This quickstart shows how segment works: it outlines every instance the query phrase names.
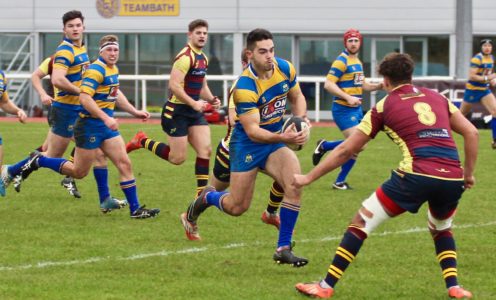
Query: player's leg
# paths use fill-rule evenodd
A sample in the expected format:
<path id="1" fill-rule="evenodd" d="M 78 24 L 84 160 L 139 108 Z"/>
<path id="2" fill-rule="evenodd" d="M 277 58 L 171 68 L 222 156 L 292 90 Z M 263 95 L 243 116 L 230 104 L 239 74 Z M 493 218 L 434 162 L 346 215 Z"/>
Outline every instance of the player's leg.
<path id="1" fill-rule="evenodd" d="M 190 144 L 191 144 L 197 155 L 195 163 L 195 175 L 197 183 L 196 195 L 199 195 L 203 189 L 207 186 L 208 182 L 209 174 L 209 164 L 212 148 L 211 146 L 210 129 L 208 125 L 200 125 L 198 126 L 193 126 L 189 127 L 188 140 Z"/>
<path id="2" fill-rule="evenodd" d="M 262 214 L 261 219 L 263 223 L 275 226 L 279 231 L 280 225 L 280 218 L 277 212 L 282 203 L 284 194 L 284 190 L 281 185 L 274 181 L 270 188 L 268 204 L 266 210 Z"/>
<path id="3" fill-rule="evenodd" d="M 217 207 L 220 211 L 233 216 L 238 216 L 244 213 L 250 206 L 255 185 L 255 180 L 258 172 L 258 168 L 253 168 L 249 170 L 241 172 L 231 172 L 231 192 L 217 192 L 213 187 L 207 186 L 202 192 L 189 206 L 187 212 L 181 215 L 181 221 L 185 230 L 186 235 L 189 240 L 201 240 L 198 230 L 197 221 L 199 217 L 208 207 L 213 206 Z"/>
<path id="4" fill-rule="evenodd" d="M 2 174 L 4 172 L 3 159 L 3 142 L 1 134 L 0 137 L 0 166 Z M 0 196 L 4 197 L 6 195 L 5 188 L 6 187 L 2 175 L 2 179 L 0 181 Z M 5 169 L 5 173 L 7 170 L 8 169 Z"/>
<path id="5" fill-rule="evenodd" d="M 136 184 L 136 180 L 133 173 L 131 162 L 126 152 L 124 141 L 118 132 L 107 130 L 107 138 L 101 143 L 101 148 L 103 152 L 113 163 L 119 172 L 120 180 L 120 186 L 129 204 L 131 217 L 139 219 L 144 218 L 148 218 L 156 216 L 161 211 L 158 209 L 146 209 L 144 205 L 140 207 Z"/>
<path id="6" fill-rule="evenodd" d="M 210 184 L 218 191 L 222 191 L 226 190 L 229 186 L 230 180 L 230 163 L 229 150 L 225 148 L 221 140 L 218 145 L 216 153 L 212 175 L 210 178 Z"/>
<path id="7" fill-rule="evenodd" d="M 494 95 L 495 94 L 490 93 L 481 98 L 481 102 L 491 115 L 492 117 L 491 121 L 492 139 L 492 148 L 496 150 L 496 99 Z"/>
<path id="8" fill-rule="evenodd" d="M 127 205 L 127 200 L 121 200 L 111 196 L 108 183 L 108 164 L 107 159 L 105 155 L 102 150 L 98 148 L 96 151 L 95 161 L 93 165 L 93 173 L 97 186 L 99 197 L 100 208 L 103 213 L 107 213 L 114 209 L 119 209 Z"/>
<path id="9" fill-rule="evenodd" d="M 376 227 L 385 221 L 406 211 L 400 207 L 379 188 L 370 197 L 363 201 L 362 206 L 353 218 L 344 235 L 336 251 L 332 262 L 327 271 L 326 277 L 319 282 L 305 283 L 299 283 L 295 286 L 298 291 L 306 295 L 321 298 L 328 298 L 332 296 L 334 292 L 334 288 L 342 276 L 349 265 L 353 262 L 362 246 L 364 241 Z"/>
<path id="10" fill-rule="evenodd" d="M 334 184 L 332 186 L 333 189 L 342 190 L 347 190 L 352 189 L 346 181 L 347 176 L 348 176 L 355 164 L 358 154 L 356 154 L 342 165 L 339 173 L 336 179 Z M 346 140 L 354 131 L 355 131 L 356 127 L 362 118 L 362 114 L 361 110 L 359 111 L 355 111 L 351 112 L 343 118 L 343 123 L 340 128 L 342 128 L 342 133 Z"/>
<path id="11" fill-rule="evenodd" d="M 76 198 L 81 198 L 81 195 L 78 189 L 76 184 L 75 179 L 70 176 L 65 176 L 61 182 L 61 185 L 68 191 L 70 195 L 74 196 Z M 71 151 L 68 159 L 70 162 L 74 162 L 75 148 L 74 146 Z"/>
<path id="12" fill-rule="evenodd" d="M 300 174 L 301 170 L 299 162 L 294 152 L 288 148 L 283 146 L 279 148 L 276 146 L 268 158 L 265 165 L 265 171 L 281 185 L 284 191 L 283 199 L 280 210 L 280 223 L 279 234 L 276 251 L 273 257 L 274 260 L 279 263 L 292 264 L 293 266 L 300 267 L 308 264 L 308 259 L 297 257 L 292 253 L 291 245 L 293 232 L 299 215 L 301 196 L 301 188 L 296 188 L 291 184 L 293 179 L 293 174 Z"/>
<path id="13" fill-rule="evenodd" d="M 428 227 L 434 242 L 436 254 L 442 273 L 446 288 L 448 289 L 448 295 L 453 298 L 471 298 L 472 294 L 468 291 L 460 287 L 458 283 L 457 262 L 457 253 L 455 240 L 452 231 L 452 222 L 457 208 L 458 202 L 463 192 L 463 182 L 459 181 L 445 181 L 437 194 L 433 199 L 429 200 L 428 221 Z"/>

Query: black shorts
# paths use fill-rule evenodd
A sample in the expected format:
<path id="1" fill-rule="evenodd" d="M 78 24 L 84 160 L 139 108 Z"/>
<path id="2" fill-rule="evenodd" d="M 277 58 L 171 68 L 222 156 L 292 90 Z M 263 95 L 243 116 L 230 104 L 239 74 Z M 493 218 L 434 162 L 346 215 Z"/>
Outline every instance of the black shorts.
<path id="1" fill-rule="evenodd" d="M 164 105 L 161 116 L 161 123 L 163 131 L 168 135 L 174 137 L 180 137 L 188 135 L 188 128 L 192 126 L 208 125 L 203 113 L 195 111 L 194 109 L 187 105 L 171 103 L 172 102 L 167 101 Z"/>
<path id="2" fill-rule="evenodd" d="M 229 150 L 225 148 L 221 141 L 218 146 L 217 148 L 214 166 L 213 171 L 214 176 L 220 181 L 222 182 L 229 183 L 230 181 L 230 165 Z"/>
<path id="3" fill-rule="evenodd" d="M 419 175 L 400 172 L 401 171 L 393 171 L 389 180 L 384 183 L 381 188 L 386 195 L 400 207 L 412 213 L 416 213 L 424 202 L 428 202 L 431 212 L 436 216 L 444 216 L 456 208 L 464 190 L 464 180 L 448 180 Z"/>

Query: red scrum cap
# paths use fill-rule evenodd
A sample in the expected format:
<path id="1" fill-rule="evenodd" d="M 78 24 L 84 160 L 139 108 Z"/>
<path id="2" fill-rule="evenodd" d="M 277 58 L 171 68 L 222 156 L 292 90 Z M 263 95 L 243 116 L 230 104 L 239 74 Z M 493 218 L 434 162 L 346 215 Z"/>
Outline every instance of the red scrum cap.
<path id="1" fill-rule="evenodd" d="M 359 38 L 361 45 L 363 41 L 363 38 L 360 32 L 356 29 L 350 28 L 344 34 L 343 38 L 345 46 L 346 46 L 346 41 L 351 38 Z"/>

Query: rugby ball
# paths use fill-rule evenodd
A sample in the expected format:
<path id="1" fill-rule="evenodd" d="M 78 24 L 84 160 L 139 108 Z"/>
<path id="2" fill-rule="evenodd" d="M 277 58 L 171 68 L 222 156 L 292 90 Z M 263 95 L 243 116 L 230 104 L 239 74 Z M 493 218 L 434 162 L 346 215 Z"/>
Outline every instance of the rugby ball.
<path id="1" fill-rule="evenodd" d="M 291 116 L 284 121 L 281 132 L 285 132 L 287 128 L 291 126 L 293 124 L 295 124 L 294 129 L 295 132 L 299 132 L 303 131 L 306 133 L 306 137 L 305 144 L 310 138 L 310 129 L 308 124 L 300 117 L 295 116 Z M 303 145 L 291 144 L 286 144 L 287 147 L 294 151 L 299 151 L 303 148 L 304 144 Z"/>

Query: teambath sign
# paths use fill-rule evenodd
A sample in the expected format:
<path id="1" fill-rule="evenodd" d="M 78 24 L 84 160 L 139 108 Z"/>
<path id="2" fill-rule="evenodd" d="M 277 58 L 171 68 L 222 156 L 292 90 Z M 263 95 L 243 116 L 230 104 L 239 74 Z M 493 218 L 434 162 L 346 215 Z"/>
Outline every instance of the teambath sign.
<path id="1" fill-rule="evenodd" d="M 179 16 L 179 0 L 96 0 L 96 7 L 99 14 L 105 18 L 111 18 L 115 16 Z"/>

